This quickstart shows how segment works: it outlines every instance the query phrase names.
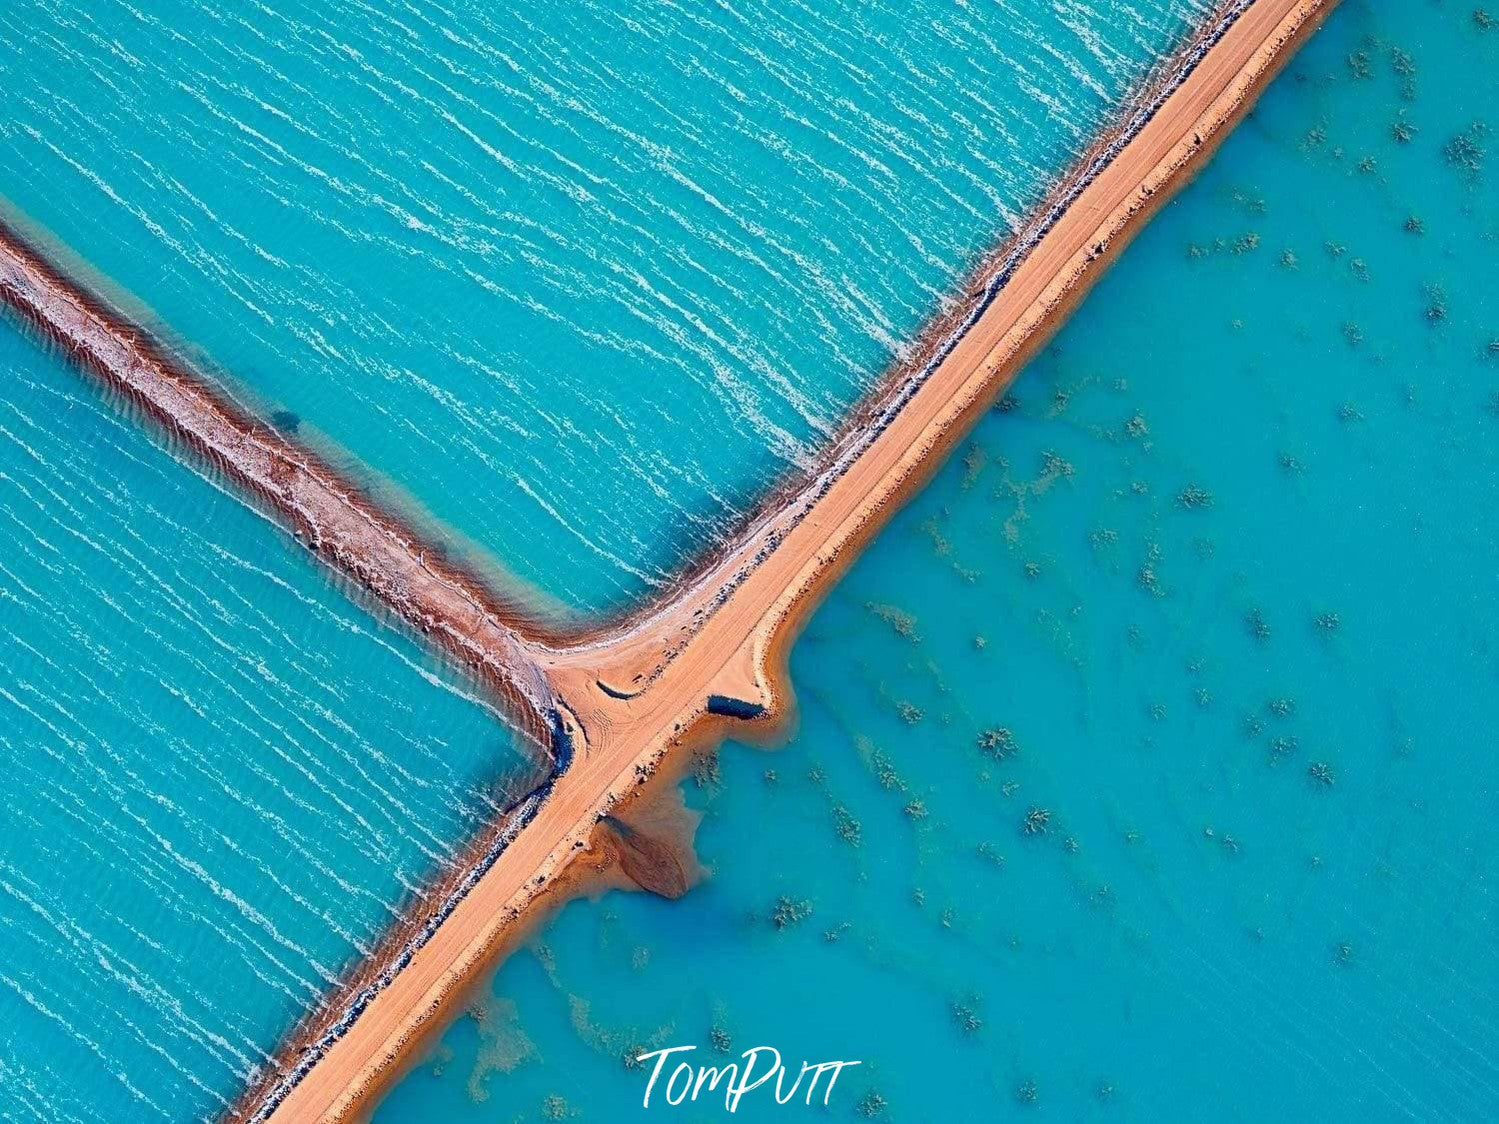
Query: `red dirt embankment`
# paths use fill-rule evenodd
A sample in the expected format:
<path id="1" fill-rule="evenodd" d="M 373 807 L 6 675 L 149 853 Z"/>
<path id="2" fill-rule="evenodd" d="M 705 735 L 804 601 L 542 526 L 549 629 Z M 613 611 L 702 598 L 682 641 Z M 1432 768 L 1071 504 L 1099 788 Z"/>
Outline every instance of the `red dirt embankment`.
<path id="1" fill-rule="evenodd" d="M 479 675 L 566 767 L 474 851 L 472 865 L 431 915 L 414 920 L 357 974 L 362 984 L 294 1034 L 229 1115 L 232 1120 L 340 1120 L 365 1110 L 426 1032 L 435 1027 L 568 865 L 595 846 L 594 829 L 672 755 L 784 720 L 792 704 L 783 666 L 785 648 L 812 605 L 913 489 L 925 480 L 1033 351 L 1045 341 L 1141 224 L 1196 170 L 1335 0 L 1231 0 L 1157 76 L 1118 127 L 1105 134 L 1024 229 L 979 269 L 951 312 L 934 323 L 832 446 L 817 473 L 780 490 L 734 540 L 689 574 L 671 596 L 589 633 L 565 637 L 526 619 L 392 515 L 376 508 L 322 458 L 254 419 L 49 265 L 13 233 L 0 226 L 0 296 L 115 391 L 272 510 L 314 551 Z M 665 893 L 684 885 L 670 855 L 611 826 L 598 841 Z"/>

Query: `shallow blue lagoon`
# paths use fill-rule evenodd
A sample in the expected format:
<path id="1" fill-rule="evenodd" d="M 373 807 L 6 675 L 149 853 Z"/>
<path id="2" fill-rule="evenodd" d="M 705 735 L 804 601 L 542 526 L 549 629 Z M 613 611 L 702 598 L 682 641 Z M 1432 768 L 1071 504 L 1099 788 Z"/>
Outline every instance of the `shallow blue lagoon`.
<path id="1" fill-rule="evenodd" d="M 266 521 L 153 445 L 133 420 L 116 416 L 76 374 L 0 324 L 0 643 L 6 656 L 0 699 L 0 1117 L 9 1120 L 184 1120 L 215 1116 L 286 1030 L 379 934 L 530 763 L 495 714 L 402 634 L 364 614 Z"/>
<path id="2" fill-rule="evenodd" d="M 79 5 L 23 0 L 0 11 L 0 81 L 9 93 L 0 125 L 0 194 L 147 306 L 172 338 L 255 396 L 379 472 L 386 498 L 412 498 L 454 534 L 570 609 L 611 608 L 650 591 L 750 505 L 770 482 L 807 459 L 969 263 L 1012 225 L 1150 66 L 1205 11 L 1203 0 L 980 3 L 763 0 L 733 5 L 591 2 L 529 5 L 294 2 L 260 5 L 204 0 Z"/>
<path id="3" fill-rule="evenodd" d="M 687 789 L 706 814 L 698 843 L 714 877 L 678 904 L 619 894 L 568 906 L 386 1101 L 377 1120 L 718 1119 L 723 1103 L 640 1111 L 647 1074 L 622 1060 L 637 1050 L 693 1043 L 706 1063 L 767 1043 L 792 1060 L 862 1059 L 835 1090 L 826 1118 L 909 1120 L 1478 1120 L 1499 1116 L 1499 955 L 1495 952 L 1499 690 L 1494 512 L 1499 508 L 1499 310 L 1491 284 L 1499 210 L 1488 115 L 1499 102 L 1499 39 L 1462 4 L 1343 5 L 1194 186 L 1160 216 L 932 486 L 878 540 L 812 622 L 791 658 L 802 723 L 789 747 L 772 755 L 731 747 Z M 824 1116 L 750 1094 L 737 1115 L 754 1121 Z"/>

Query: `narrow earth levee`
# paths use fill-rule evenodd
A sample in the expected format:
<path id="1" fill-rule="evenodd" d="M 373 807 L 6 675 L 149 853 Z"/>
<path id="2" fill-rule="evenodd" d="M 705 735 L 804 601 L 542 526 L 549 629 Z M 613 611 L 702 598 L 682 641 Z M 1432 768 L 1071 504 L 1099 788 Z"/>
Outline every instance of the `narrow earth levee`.
<path id="1" fill-rule="evenodd" d="M 536 902 L 593 843 L 595 828 L 673 754 L 725 735 L 775 728 L 792 704 L 784 673 L 785 648 L 814 603 L 907 496 L 926 479 L 1033 351 L 1044 342 L 1135 231 L 1200 165 L 1335 0 L 1230 0 L 1159 74 L 1116 127 L 1105 133 L 1039 210 L 1033 222 L 978 270 L 953 312 L 926 331 L 913 359 L 897 368 L 830 448 L 819 472 L 778 493 L 736 539 L 662 601 L 590 635 L 560 637 L 526 620 L 395 517 L 375 507 L 321 457 L 261 424 L 48 264 L 16 234 L 0 227 L 0 297 L 111 388 L 275 513 L 314 551 L 471 669 L 500 695 L 519 722 L 553 751 L 558 770 L 480 844 L 440 910 L 401 939 L 386 941 L 347 1004 L 292 1037 L 229 1115 L 232 1120 L 340 1120 L 367 1109 L 425 1033 L 435 1028 Z"/>
<path id="2" fill-rule="evenodd" d="M 113 392 L 271 511 L 313 552 L 349 577 L 402 620 L 458 659 L 503 699 L 516 721 L 542 741 L 557 719 L 554 692 L 514 625 L 518 616 L 395 517 L 366 500 L 357 487 L 315 453 L 244 411 L 148 336 L 50 265 L 22 236 L 0 220 L 0 300 Z"/>

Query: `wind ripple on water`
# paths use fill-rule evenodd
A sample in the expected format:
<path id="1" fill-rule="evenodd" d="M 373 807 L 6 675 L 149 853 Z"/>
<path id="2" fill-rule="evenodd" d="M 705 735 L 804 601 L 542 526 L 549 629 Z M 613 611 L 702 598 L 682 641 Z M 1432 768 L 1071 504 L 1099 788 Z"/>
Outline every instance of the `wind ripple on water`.
<path id="1" fill-rule="evenodd" d="M 364 618 L 308 561 L 296 560 L 260 517 L 186 471 L 61 366 L 6 328 L 0 346 L 7 390 L 0 402 L 0 635 L 10 656 L 0 692 L 0 761 L 5 771 L 0 848 L 0 1117 L 55 1120 L 211 1116 L 237 1089 L 301 1012 L 324 996 L 348 963 L 363 954 L 476 825 L 489 818 L 530 767 L 491 708 L 433 668 L 410 640 Z"/>
<path id="2" fill-rule="evenodd" d="M 1207 10 L 1201 0 L 1137 7 L 1103 1 L 966 5 L 942 3 L 546 4 L 501 11 L 479 4 L 357 3 L 260 7 L 196 0 L 140 8 L 115 0 L 87 8 L 30 0 L 0 13 L 1 74 L 15 100 L 0 128 L 2 190 L 236 377 L 392 479 L 451 529 L 572 608 L 600 609 L 660 585 L 687 556 L 724 531 L 778 475 L 805 464 L 977 255 L 1010 230 L 1155 60 Z"/>

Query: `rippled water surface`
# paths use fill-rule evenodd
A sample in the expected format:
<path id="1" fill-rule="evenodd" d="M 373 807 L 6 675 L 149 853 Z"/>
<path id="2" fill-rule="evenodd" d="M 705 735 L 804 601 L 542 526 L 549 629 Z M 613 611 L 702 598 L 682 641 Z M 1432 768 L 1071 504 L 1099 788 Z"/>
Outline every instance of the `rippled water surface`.
<path id="1" fill-rule="evenodd" d="M 0 642 L 5 654 L 0 719 L 0 1119 L 49 1121 L 187 1120 L 214 1116 L 302 1011 L 319 999 L 480 819 L 491 814 L 501 786 L 530 768 L 500 720 L 404 636 L 368 617 L 265 521 L 154 446 L 134 421 L 116 416 L 76 374 L 0 322 Z"/>
<path id="2" fill-rule="evenodd" d="M 426 4 L 103 0 L 91 5 L 22 0 L 0 10 L 0 194 L 152 309 L 168 332 L 311 435 L 329 438 L 447 526 L 563 606 L 598 610 L 648 592 L 790 467 L 802 464 L 970 261 L 1009 227 L 1154 61 L 1205 10 L 1203 0 L 1014 0 L 1010 3 L 658 3 Z"/>
<path id="3" fill-rule="evenodd" d="M 1499 38 L 1460 4 L 1347 4 L 1285 73 L 1205 174 L 1158 218 L 939 478 L 877 541 L 813 621 L 792 655 L 802 728 L 778 754 L 730 747 L 688 792 L 707 812 L 698 840 L 714 877 L 678 904 L 622 895 L 568 906 L 383 1105 L 377 1120 L 719 1119 L 723 1103 L 640 1111 L 647 1073 L 622 1062 L 637 1049 L 695 1043 L 705 1063 L 765 1043 L 799 1061 L 860 1058 L 824 1112 L 747 1096 L 738 1118 L 940 1120 L 1481 1120 L 1499 1117 L 1499 826 L 1499 660 L 1495 514 L 1499 502 L 1499 311 L 1492 284 L 1499 219 L 1494 157 Z"/>

